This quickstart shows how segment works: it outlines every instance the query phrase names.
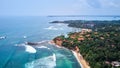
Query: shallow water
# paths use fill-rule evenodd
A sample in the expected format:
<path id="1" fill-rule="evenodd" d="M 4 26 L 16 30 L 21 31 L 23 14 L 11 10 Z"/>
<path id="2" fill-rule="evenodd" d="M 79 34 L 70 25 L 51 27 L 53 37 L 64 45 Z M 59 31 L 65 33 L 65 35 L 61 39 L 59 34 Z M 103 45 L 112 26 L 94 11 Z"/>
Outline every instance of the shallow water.
<path id="1" fill-rule="evenodd" d="M 49 22 L 53 21 L 54 20 L 58 20 L 56 19 L 45 17 L 0 17 L 0 26 L 3 26 L 1 27 L 0 28 L 0 36 L 6 36 L 6 39 L 4 39 L 0 40 L 0 68 L 78 68 L 80 67 L 78 63 L 75 58 L 69 50 L 57 48 L 56 46 L 50 44 L 45 40 L 50 40 L 59 35 L 64 34 L 65 34 L 71 31 L 71 28 L 67 27 L 67 25 L 63 24 L 50 24 Z M 23 44 L 27 41 L 33 42 L 37 42 L 41 43 L 41 44 L 37 46 L 32 46 Z"/>

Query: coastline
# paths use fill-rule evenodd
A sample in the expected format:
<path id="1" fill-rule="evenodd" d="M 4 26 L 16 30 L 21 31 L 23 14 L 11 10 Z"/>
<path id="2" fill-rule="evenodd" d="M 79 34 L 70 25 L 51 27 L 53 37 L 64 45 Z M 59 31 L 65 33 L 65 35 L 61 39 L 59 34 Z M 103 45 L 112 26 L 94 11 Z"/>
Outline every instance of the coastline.
<path id="1" fill-rule="evenodd" d="M 83 65 L 81 63 L 79 58 L 78 57 L 76 52 L 72 50 L 71 50 L 73 54 L 77 60 L 81 67 L 82 68 L 83 68 Z"/>
<path id="2" fill-rule="evenodd" d="M 84 59 L 81 54 L 75 51 L 71 50 L 73 54 L 79 63 L 81 67 L 82 68 L 90 68 L 90 67 Z"/>
<path id="3" fill-rule="evenodd" d="M 86 62 L 85 60 L 79 52 L 73 50 L 69 49 L 70 50 L 71 50 L 73 54 L 78 62 L 80 64 L 81 68 L 89 68 L 91 67 L 87 64 L 87 60 Z M 60 48 L 62 48 L 62 46 L 61 45 L 57 45 L 52 39 L 49 43 L 55 45 Z M 67 49 L 68 49 L 68 48 L 67 47 Z"/>

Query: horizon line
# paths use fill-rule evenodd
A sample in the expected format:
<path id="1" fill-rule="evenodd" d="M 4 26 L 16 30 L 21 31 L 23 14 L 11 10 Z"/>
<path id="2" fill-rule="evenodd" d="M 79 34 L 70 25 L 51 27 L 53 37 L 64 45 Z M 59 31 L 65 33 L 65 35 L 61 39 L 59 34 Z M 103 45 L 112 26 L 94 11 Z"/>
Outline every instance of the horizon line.
<path id="1" fill-rule="evenodd" d="M 120 17 L 120 15 L 48 15 L 48 17 L 84 17 L 82 16 L 91 17 Z"/>

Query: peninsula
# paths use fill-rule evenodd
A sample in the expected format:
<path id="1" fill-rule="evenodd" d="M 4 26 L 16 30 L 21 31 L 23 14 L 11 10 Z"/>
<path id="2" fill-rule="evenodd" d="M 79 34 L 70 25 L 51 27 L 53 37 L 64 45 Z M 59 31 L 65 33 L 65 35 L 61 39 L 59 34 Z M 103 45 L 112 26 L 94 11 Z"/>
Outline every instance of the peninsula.
<path id="1" fill-rule="evenodd" d="M 50 23 L 63 23 L 68 24 L 69 27 L 80 28 L 81 28 L 81 31 L 79 32 L 70 32 L 68 35 L 68 37 L 66 37 L 63 35 L 55 37 L 53 40 L 56 45 L 65 47 L 73 51 L 73 53 L 77 59 L 79 63 L 80 62 L 82 66 L 82 68 L 110 68 L 114 67 L 116 68 L 120 68 L 120 39 L 119 41 L 120 37 L 120 20 L 106 21 L 92 21 L 74 20 L 70 20 L 68 21 L 55 21 Z"/>

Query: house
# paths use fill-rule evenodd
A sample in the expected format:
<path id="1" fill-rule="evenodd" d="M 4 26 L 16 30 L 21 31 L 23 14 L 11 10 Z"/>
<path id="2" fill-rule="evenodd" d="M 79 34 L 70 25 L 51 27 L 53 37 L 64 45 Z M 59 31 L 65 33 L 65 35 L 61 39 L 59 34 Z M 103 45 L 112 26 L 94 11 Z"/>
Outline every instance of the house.
<path id="1" fill-rule="evenodd" d="M 82 28 L 81 33 L 92 32 L 92 30 L 90 29 L 83 29 Z"/>
<path id="2" fill-rule="evenodd" d="M 120 66 L 120 62 L 116 61 L 111 62 L 111 65 L 117 67 L 119 67 Z"/>
<path id="3" fill-rule="evenodd" d="M 82 37 L 81 35 L 78 39 L 78 41 L 83 41 L 84 39 L 83 35 Z"/>
<path id="4" fill-rule="evenodd" d="M 63 40 L 62 39 L 58 37 L 59 38 L 55 38 L 54 41 L 56 45 L 62 46 Z"/>

